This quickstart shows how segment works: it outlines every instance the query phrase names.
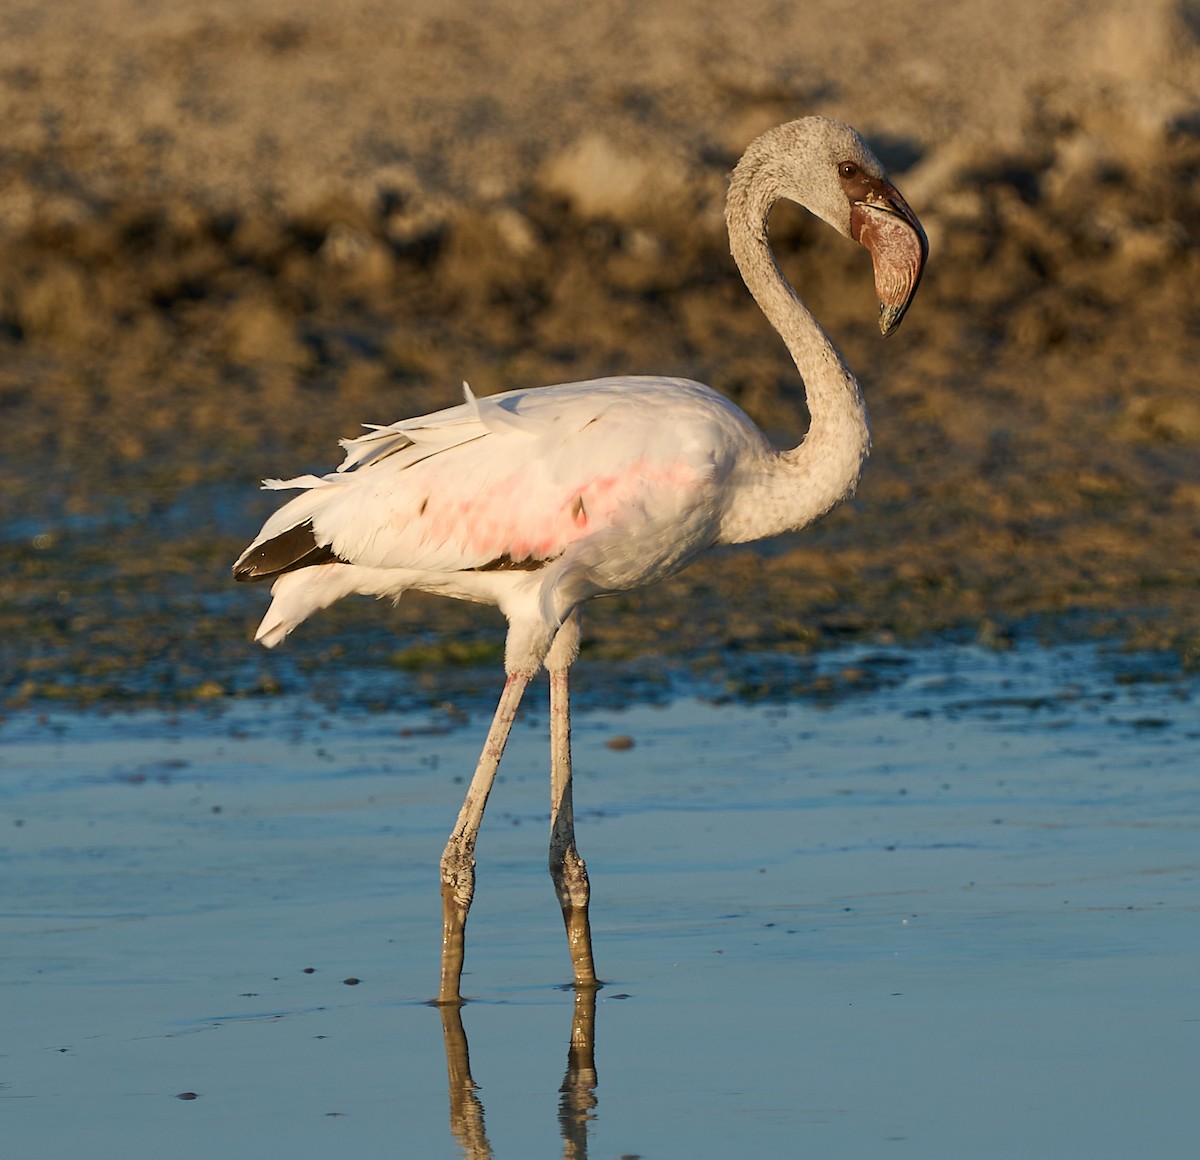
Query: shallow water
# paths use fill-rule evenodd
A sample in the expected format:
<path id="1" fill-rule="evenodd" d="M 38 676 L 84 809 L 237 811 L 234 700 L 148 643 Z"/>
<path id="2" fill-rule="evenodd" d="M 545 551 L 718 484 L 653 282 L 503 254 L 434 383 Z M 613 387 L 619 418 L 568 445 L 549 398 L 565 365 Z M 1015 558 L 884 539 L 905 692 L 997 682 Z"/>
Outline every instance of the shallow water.
<path id="1" fill-rule="evenodd" d="M 575 723 L 578 841 L 591 869 L 596 963 L 605 983 L 593 1009 L 563 987 L 570 965 L 545 864 L 548 784 L 541 692 L 531 691 L 481 833 L 460 1025 L 426 1004 L 436 988 L 440 913 L 436 864 L 486 725 L 482 715 L 333 712 L 301 697 L 235 702 L 213 712 L 13 713 L 0 726 L 0 854 L 5 864 L 0 967 L 6 1006 L 0 1099 L 9 1149 L 42 1157 L 382 1156 L 445 1157 L 827 1155 L 1178 1157 L 1192 1154 L 1200 1125 L 1194 1085 L 1200 1056 L 1199 711 L 1196 681 L 1165 679 L 1092 649 L 992 653 L 950 647 L 868 658 L 894 675 L 869 695 L 750 704 L 678 699 L 654 708 L 583 711 Z M 862 654 L 823 657 L 829 672 L 853 671 Z"/>

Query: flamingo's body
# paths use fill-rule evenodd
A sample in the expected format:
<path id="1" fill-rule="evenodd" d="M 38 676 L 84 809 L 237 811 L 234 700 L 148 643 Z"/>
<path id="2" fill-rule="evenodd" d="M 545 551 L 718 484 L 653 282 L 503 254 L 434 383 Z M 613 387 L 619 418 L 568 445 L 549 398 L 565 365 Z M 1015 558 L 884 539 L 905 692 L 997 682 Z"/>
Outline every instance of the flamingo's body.
<path id="1" fill-rule="evenodd" d="M 347 456 L 336 473 L 267 483 L 303 491 L 273 515 L 234 567 L 239 580 L 275 577 L 274 598 L 255 638 L 272 647 L 313 612 L 353 593 L 399 598 L 409 588 L 497 605 L 509 621 L 505 663 L 508 679 L 480 763 L 442 861 L 445 926 L 441 1002 L 458 1002 L 465 921 L 473 891 L 475 835 L 518 702 L 528 680 L 545 664 L 551 675 L 552 809 L 551 866 L 566 920 L 578 985 L 596 985 L 587 921 L 588 877 L 575 848 L 571 812 L 567 670 L 578 654 L 580 605 L 591 597 L 637 588 L 676 573 L 710 547 L 762 538 L 811 524 L 854 490 L 867 454 L 870 433 L 859 387 L 827 337 L 778 272 L 766 241 L 766 215 L 778 197 L 792 197 L 873 251 L 884 333 L 897 325 L 917 286 L 926 250 L 919 224 L 856 132 L 835 122 L 812 117 L 774 129 L 752 145 L 734 173 L 727 215 L 733 252 L 749 288 L 790 349 L 806 384 L 812 423 L 804 442 L 793 451 L 777 451 L 737 406 L 706 386 L 686 380 L 643 377 L 608 378 L 474 399 L 435 414 L 382 426 L 344 444 Z"/>
<path id="2" fill-rule="evenodd" d="M 268 520 L 257 543 L 268 543 L 291 528 L 311 526 L 311 538 L 338 559 L 282 574 L 257 639 L 273 647 L 311 613 L 350 593 L 397 597 L 412 588 L 500 606 L 510 621 L 509 668 L 540 667 L 546 648 L 569 612 L 587 598 L 643 586 L 675 573 L 712 545 L 761 538 L 766 520 L 776 533 L 797 526 L 831 507 L 842 495 L 790 488 L 782 506 L 768 483 L 777 453 L 741 409 L 709 388 L 687 380 L 632 377 L 582 382 L 476 399 L 432 415 L 393 424 L 348 442 L 342 472 L 269 483 L 269 487 L 307 489 Z M 860 463 L 866 452 L 865 436 L 849 453 Z M 814 510 L 796 516 L 795 500 Z"/>

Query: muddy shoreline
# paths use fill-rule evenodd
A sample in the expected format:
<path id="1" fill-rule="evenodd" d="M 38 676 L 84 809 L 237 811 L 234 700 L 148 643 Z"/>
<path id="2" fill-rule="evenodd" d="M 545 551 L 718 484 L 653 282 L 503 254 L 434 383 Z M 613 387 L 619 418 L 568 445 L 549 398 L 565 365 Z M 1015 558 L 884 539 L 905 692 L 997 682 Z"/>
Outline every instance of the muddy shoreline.
<path id="1" fill-rule="evenodd" d="M 247 641 L 266 595 L 230 588 L 227 567 L 271 503 L 253 491 L 258 478 L 333 465 L 338 435 L 454 402 L 464 377 L 478 393 L 620 372 L 686 374 L 724 390 L 782 443 L 805 427 L 802 386 L 729 261 L 719 214 L 726 172 L 751 134 L 769 123 L 812 111 L 855 121 L 874 142 L 929 230 L 934 252 L 916 304 L 895 339 L 879 341 L 865 256 L 796 213 L 772 218 L 781 264 L 861 376 L 873 419 L 875 448 L 858 496 L 817 528 L 762 548 L 717 555 L 659 589 L 598 604 L 586 622 L 591 657 L 654 669 L 664 640 L 685 665 L 739 665 L 740 656 L 801 656 L 834 642 L 922 641 L 945 634 L 1002 647 L 1015 636 L 1092 636 L 1163 652 L 1167 666 L 1200 661 L 1197 357 L 1200 353 L 1200 124 L 1196 38 L 1176 5 L 1158 4 L 1127 28 L 1118 5 L 1037 5 L 1033 24 L 999 40 L 983 5 L 957 6 L 976 19 L 938 25 L 939 4 L 899 5 L 926 39 L 893 44 L 855 40 L 818 4 L 806 27 L 732 33 L 717 5 L 683 2 L 625 30 L 616 6 L 602 5 L 580 26 L 554 19 L 526 43 L 465 4 L 389 17 L 364 5 L 359 24 L 335 24 L 314 5 L 149 9 L 125 23 L 126 0 L 112 0 L 68 35 L 60 11 L 11 19 L 0 68 L 10 134 L 0 159 L 0 698 L 175 702 L 290 687 L 347 658 L 390 667 L 417 686 L 431 667 L 445 679 L 499 657 L 500 625 L 488 612 L 408 597 L 394 613 L 360 603 L 306 626 L 280 658 L 258 656 Z M 818 48 L 870 70 L 904 58 L 906 83 L 888 99 L 845 83 Z M 969 84 L 991 52 L 1012 67 L 985 93 Z M 533 7 L 510 0 L 515 29 L 534 19 Z"/>

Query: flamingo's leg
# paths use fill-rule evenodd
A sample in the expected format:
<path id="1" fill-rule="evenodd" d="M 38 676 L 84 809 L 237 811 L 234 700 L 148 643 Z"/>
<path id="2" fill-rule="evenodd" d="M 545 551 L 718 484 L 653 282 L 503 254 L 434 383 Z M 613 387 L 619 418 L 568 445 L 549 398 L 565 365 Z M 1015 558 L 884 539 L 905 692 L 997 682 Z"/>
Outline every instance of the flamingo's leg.
<path id="1" fill-rule="evenodd" d="M 455 825 L 441 858 L 441 886 L 443 910 L 443 933 L 441 981 L 438 1003 L 461 1003 L 460 985 L 465 945 L 465 924 L 473 896 L 475 883 L 474 847 L 486 804 L 523 692 L 530 678 L 528 674 L 515 673 L 508 676 L 477 766 Z"/>
<path id="2" fill-rule="evenodd" d="M 550 684 L 551 752 L 551 821 L 549 868 L 562 910 L 574 972 L 576 988 L 593 988 L 598 985 L 594 966 L 588 910 L 590 889 L 585 862 L 576 849 L 574 831 L 568 670 L 578 651 L 580 629 L 577 614 L 573 614 L 563 625 L 546 661 Z"/>

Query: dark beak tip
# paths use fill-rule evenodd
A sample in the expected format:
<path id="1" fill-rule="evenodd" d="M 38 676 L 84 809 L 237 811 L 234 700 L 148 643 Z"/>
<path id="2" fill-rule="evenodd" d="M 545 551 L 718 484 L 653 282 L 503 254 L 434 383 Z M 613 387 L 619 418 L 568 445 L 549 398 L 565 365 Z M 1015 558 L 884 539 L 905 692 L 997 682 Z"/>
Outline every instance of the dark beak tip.
<path id="1" fill-rule="evenodd" d="M 879 307 L 879 325 L 882 336 L 887 337 L 894 333 L 899 326 L 905 312 L 904 307 L 893 306 L 880 302 Z"/>

